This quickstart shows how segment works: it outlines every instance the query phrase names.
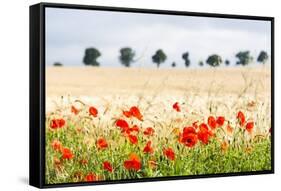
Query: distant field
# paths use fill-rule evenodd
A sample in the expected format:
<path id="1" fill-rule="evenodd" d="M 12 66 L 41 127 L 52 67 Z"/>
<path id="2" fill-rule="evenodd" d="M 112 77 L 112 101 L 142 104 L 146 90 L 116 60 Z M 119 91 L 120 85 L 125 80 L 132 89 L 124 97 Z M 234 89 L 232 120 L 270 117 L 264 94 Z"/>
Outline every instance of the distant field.
<path id="1" fill-rule="evenodd" d="M 184 92 L 195 92 L 204 94 L 211 90 L 223 89 L 221 93 L 226 94 L 231 93 L 235 94 L 240 92 L 249 83 L 253 83 L 249 89 L 248 92 L 254 93 L 256 91 L 263 94 L 270 91 L 270 68 L 261 66 L 253 68 L 249 67 L 206 69 L 156 69 L 134 68 L 118 68 L 74 67 L 48 67 L 46 71 L 47 93 L 48 96 L 69 94 L 76 96 L 91 96 L 111 94 L 128 94 L 127 90 L 132 94 L 154 94 L 156 90 L 161 94 L 181 94 Z"/>
<path id="2" fill-rule="evenodd" d="M 50 101 L 59 96 L 64 96 L 96 98 L 100 96 L 124 96 L 125 98 L 128 96 L 192 96 L 196 95 L 205 96 L 217 95 L 218 97 L 225 96 L 232 96 L 236 97 L 241 95 L 245 95 L 262 97 L 266 97 L 270 96 L 271 87 L 270 82 L 270 68 L 261 66 L 253 68 L 249 67 L 196 69 L 156 69 L 134 68 L 118 68 L 74 67 L 48 67 L 46 71 L 46 86 L 47 100 Z M 53 106 L 51 102 L 48 106 Z"/>

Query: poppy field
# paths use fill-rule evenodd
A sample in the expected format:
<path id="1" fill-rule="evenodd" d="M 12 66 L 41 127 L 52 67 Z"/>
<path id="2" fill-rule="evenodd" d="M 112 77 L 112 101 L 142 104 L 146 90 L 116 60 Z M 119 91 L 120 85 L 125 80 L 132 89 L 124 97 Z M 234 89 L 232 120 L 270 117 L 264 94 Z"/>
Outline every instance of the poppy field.
<path id="1" fill-rule="evenodd" d="M 207 93 L 198 92 L 190 88 L 184 91 L 173 94 L 174 90 L 170 89 L 171 93 L 139 94 L 132 92 L 113 94 L 83 96 L 75 95 L 62 95 L 49 97 L 54 104 L 46 113 L 46 163 L 45 180 L 47 184 L 133 179 L 174 176 L 203 175 L 210 174 L 271 170 L 271 106 L 270 97 L 262 91 L 253 93 L 251 83 L 244 83 L 240 86 L 241 92 L 234 93 L 222 92 L 215 88 Z"/>

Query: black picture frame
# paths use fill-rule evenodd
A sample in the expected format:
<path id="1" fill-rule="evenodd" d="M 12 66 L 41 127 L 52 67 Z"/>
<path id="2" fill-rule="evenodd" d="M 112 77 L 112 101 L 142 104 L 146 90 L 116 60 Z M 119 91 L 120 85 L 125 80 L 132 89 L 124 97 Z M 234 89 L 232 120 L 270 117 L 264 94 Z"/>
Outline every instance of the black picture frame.
<path id="1" fill-rule="evenodd" d="M 30 6 L 29 10 L 30 16 L 30 79 L 29 83 L 30 87 L 29 104 L 30 105 L 29 112 L 30 119 L 29 136 L 29 184 L 36 187 L 41 188 L 63 187 L 72 186 L 98 185 L 102 184 L 125 183 L 156 181 L 163 181 L 179 179 L 204 178 L 216 177 L 239 176 L 249 175 L 268 174 L 274 173 L 274 17 L 253 16 L 245 15 L 220 14 L 214 13 L 202 13 L 165 10 L 142 9 L 130 8 L 112 7 L 66 4 L 42 3 Z M 144 13 L 166 15 L 196 16 L 203 17 L 226 18 L 237 19 L 257 20 L 270 21 L 271 23 L 271 101 L 271 121 L 272 125 L 271 134 L 271 170 L 247 172 L 213 174 L 182 176 L 176 176 L 156 178 L 150 178 L 134 179 L 110 181 L 101 181 L 89 183 L 72 183 L 50 184 L 45 184 L 45 103 L 45 8 L 49 8 L 47 7 L 69 9 L 94 10 L 135 13 Z"/>

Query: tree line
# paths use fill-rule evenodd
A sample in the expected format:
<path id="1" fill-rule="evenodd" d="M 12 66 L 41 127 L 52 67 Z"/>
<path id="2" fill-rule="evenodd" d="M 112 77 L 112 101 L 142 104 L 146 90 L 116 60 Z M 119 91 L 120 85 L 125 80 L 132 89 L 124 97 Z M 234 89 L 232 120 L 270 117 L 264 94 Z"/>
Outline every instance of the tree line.
<path id="1" fill-rule="evenodd" d="M 136 55 L 134 50 L 129 47 L 125 47 L 120 49 L 119 53 L 120 53 L 119 57 L 118 57 L 121 64 L 126 67 L 130 67 L 133 63 L 137 61 L 135 58 Z M 102 55 L 101 52 L 97 49 L 92 47 L 90 48 L 86 48 L 83 59 L 83 63 L 88 66 L 100 66 L 100 63 L 96 60 Z M 216 67 L 222 65 L 223 63 L 227 66 L 230 65 L 230 61 L 227 59 L 223 60 L 221 56 L 217 54 L 212 54 L 206 59 L 205 64 L 206 64 L 212 67 Z M 235 56 L 237 59 L 236 65 L 243 65 L 243 66 L 247 65 L 253 61 L 255 59 L 251 56 L 250 51 L 239 51 Z M 156 64 L 157 68 L 159 68 L 161 64 L 165 62 L 167 60 L 167 56 L 163 50 L 162 49 L 158 49 L 151 58 L 152 62 Z M 264 64 L 268 61 L 269 57 L 267 52 L 265 51 L 261 51 L 256 59 L 257 61 L 258 62 Z M 191 64 L 189 57 L 189 52 L 187 51 L 182 54 L 182 58 L 184 63 L 186 67 L 189 67 Z M 204 61 L 200 60 L 198 63 L 199 66 L 204 66 Z M 53 64 L 55 65 L 53 66 L 62 66 L 62 64 L 58 62 L 57 62 Z M 176 62 L 172 62 L 171 66 L 176 68 Z"/>

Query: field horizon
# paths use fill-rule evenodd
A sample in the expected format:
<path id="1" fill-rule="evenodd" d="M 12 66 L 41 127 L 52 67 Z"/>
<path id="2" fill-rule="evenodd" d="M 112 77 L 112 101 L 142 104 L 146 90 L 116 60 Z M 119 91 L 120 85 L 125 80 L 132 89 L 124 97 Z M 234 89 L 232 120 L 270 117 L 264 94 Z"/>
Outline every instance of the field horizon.
<path id="1" fill-rule="evenodd" d="M 218 85 L 223 88 L 225 93 L 237 93 L 248 81 L 252 81 L 256 82 L 255 87 L 261 90 L 256 91 L 270 92 L 270 66 L 252 66 L 235 67 L 211 68 L 143 68 L 107 67 L 90 67 L 86 66 L 76 67 L 46 67 L 46 85 L 47 95 L 61 95 L 67 93 L 76 96 L 93 96 L 114 93 L 124 93 L 124 89 L 130 90 L 136 92 L 144 91 L 148 95 L 152 93 L 149 89 L 155 90 L 155 88 L 165 85 L 167 89 L 164 92 L 168 91 L 168 94 L 177 94 L 182 91 L 198 89 L 202 93 L 208 91 L 211 85 Z M 249 92 L 253 93 L 253 89 Z"/>

